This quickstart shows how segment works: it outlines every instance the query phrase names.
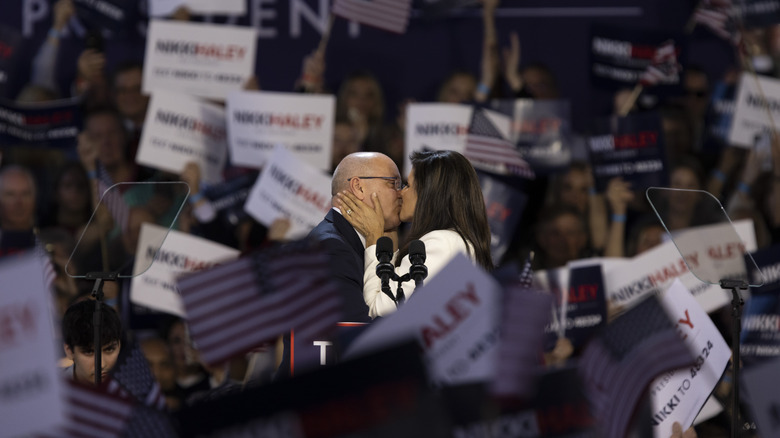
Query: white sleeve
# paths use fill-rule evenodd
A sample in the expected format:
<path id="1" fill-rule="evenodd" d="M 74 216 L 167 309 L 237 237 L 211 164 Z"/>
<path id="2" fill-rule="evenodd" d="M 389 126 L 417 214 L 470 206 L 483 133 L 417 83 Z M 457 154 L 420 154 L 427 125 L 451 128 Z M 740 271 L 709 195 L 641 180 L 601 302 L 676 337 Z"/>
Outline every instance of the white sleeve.
<path id="1" fill-rule="evenodd" d="M 463 253 L 473 259 L 465 243 L 457 233 L 447 230 L 438 230 L 426 234 L 419 239 L 425 244 L 426 254 L 425 265 L 428 269 L 428 275 L 425 281 L 428 281 L 444 268 L 457 253 Z M 365 254 L 364 290 L 364 298 L 369 308 L 369 317 L 374 318 L 392 313 L 396 310 L 396 305 L 388 296 L 381 292 L 381 281 L 375 272 L 378 261 L 375 254 L 375 245 L 366 249 Z M 411 263 L 407 254 L 396 269 L 396 274 L 401 276 L 409 272 Z M 415 285 L 412 280 L 403 284 L 402 288 L 407 299 L 414 293 Z M 391 291 L 395 294 L 397 286 L 397 282 L 390 280 Z"/>

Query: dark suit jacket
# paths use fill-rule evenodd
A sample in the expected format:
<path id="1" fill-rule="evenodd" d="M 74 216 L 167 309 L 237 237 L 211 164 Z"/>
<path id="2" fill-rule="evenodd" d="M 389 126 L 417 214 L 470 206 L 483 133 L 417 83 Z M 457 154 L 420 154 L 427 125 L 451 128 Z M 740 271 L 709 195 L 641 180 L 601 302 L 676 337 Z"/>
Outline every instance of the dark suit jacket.
<path id="1" fill-rule="evenodd" d="M 369 310 L 363 298 L 364 248 L 356 231 L 342 215 L 331 209 L 323 220 L 309 233 L 308 238 L 321 244 L 328 256 L 332 273 L 338 284 L 342 300 L 342 316 L 339 321 L 352 322 L 372 322 L 368 314 Z M 289 377 L 291 372 L 290 343 L 290 333 L 283 335 L 283 342 L 284 348 L 282 360 L 276 374 L 275 379 L 284 379 Z"/>
<path id="2" fill-rule="evenodd" d="M 323 220 L 309 234 L 309 238 L 320 243 L 328 254 L 333 274 L 340 287 L 343 313 L 340 321 L 359 322 L 369 322 L 368 309 L 363 297 L 364 247 L 357 233 L 349 222 L 339 213 L 331 209 Z"/>

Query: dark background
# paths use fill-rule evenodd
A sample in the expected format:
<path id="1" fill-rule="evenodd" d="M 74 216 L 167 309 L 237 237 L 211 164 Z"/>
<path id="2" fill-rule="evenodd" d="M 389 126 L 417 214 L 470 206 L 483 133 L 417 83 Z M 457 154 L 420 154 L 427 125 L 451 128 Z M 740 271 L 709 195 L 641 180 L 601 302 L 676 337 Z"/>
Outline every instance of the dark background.
<path id="1" fill-rule="evenodd" d="M 593 89 L 589 82 L 588 49 L 591 25 L 595 23 L 680 32 L 685 26 L 695 5 L 691 0 L 503 0 L 496 17 L 500 45 L 508 45 L 510 31 L 519 32 L 522 46 L 522 65 L 538 61 L 549 66 L 557 77 L 563 98 L 571 99 L 574 130 L 585 131 L 594 116 L 607 114 L 611 108 L 611 93 Z M 336 18 L 326 57 L 327 68 L 326 83 L 331 90 L 337 91 L 341 78 L 355 69 L 368 69 L 378 77 L 384 88 L 388 113 L 392 117 L 402 99 L 433 100 L 438 86 L 444 77 L 454 69 L 464 69 L 478 74 L 481 53 L 482 29 L 481 10 L 477 7 L 456 10 L 436 19 L 423 17 L 420 7 L 433 0 L 415 0 L 413 16 L 407 34 L 397 35 L 363 26 L 355 26 L 358 35 L 350 35 L 348 21 Z M 321 34 L 308 17 L 324 17 L 331 0 L 247 0 L 248 14 L 231 20 L 236 24 L 255 26 L 259 34 L 256 72 L 262 89 L 289 92 L 300 73 L 303 57 L 317 46 Z M 18 30 L 24 37 L 23 56 L 7 90 L 6 97 L 13 98 L 29 78 L 29 64 L 50 28 L 53 0 L 3 0 L 0 24 Z M 145 1 L 126 0 L 132 11 L 125 29 L 106 36 L 105 47 L 109 72 L 120 62 L 132 59 L 142 60 L 145 44 Z M 714 81 L 733 63 L 733 48 L 699 25 L 690 37 L 685 64 L 702 66 Z M 70 34 L 62 40 L 57 74 L 62 93 L 68 95 L 75 73 L 77 56 L 83 48 L 83 29 L 80 36 L 78 26 L 70 25 Z M 226 17 L 194 17 L 195 21 L 226 22 Z M 296 16 L 300 30 L 294 31 Z M 296 10 L 306 12 L 292 14 Z"/>

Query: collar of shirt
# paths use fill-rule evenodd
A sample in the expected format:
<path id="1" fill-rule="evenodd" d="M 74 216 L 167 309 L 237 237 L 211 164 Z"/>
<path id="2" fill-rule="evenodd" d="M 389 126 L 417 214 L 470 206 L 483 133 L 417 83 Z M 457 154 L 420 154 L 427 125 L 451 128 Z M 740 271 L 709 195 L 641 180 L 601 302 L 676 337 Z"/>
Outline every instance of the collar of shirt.
<path id="1" fill-rule="evenodd" d="M 362 244 L 365 249 L 366 245 L 366 239 L 358 230 L 353 227 L 353 228 L 357 234 L 360 239 Z M 339 208 L 337 207 L 332 207 L 333 211 L 334 210 L 343 216 L 343 215 Z"/>

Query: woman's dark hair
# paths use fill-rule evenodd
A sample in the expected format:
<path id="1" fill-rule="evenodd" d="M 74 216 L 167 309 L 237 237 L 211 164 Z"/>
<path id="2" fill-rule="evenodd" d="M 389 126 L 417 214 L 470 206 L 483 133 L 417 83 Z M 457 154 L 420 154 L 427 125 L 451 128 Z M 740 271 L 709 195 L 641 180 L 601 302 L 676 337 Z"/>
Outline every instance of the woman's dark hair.
<path id="1" fill-rule="evenodd" d="M 414 174 L 414 182 L 417 195 L 417 202 L 409 234 L 406 242 L 401 249 L 397 263 L 408 253 L 409 242 L 418 239 L 430 231 L 451 229 L 458 233 L 467 245 L 471 244 L 474 249 L 474 258 L 481 267 L 489 271 L 494 268 L 490 250 L 490 242 L 491 238 L 483 196 L 476 172 L 468 160 L 458 152 L 443 150 L 435 151 L 414 152 L 410 157 Z"/>

